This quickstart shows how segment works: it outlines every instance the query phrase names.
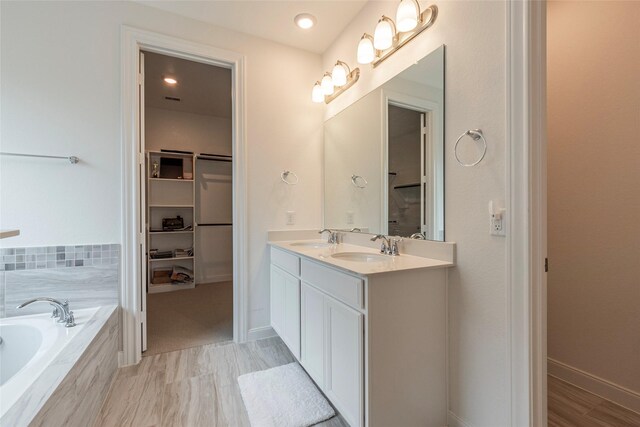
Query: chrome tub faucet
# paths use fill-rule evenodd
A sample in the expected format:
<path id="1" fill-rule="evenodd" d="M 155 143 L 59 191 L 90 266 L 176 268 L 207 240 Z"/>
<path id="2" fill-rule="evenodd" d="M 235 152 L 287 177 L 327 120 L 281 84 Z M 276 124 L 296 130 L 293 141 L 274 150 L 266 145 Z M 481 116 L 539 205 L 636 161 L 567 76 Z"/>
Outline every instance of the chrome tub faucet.
<path id="1" fill-rule="evenodd" d="M 54 307 L 54 310 L 51 317 L 57 319 L 57 323 L 65 323 L 65 327 L 72 327 L 76 326 L 76 325 L 73 313 L 69 308 L 69 302 L 67 301 L 62 302 L 53 298 L 45 297 L 39 297 L 24 302 L 16 307 L 19 309 L 23 308 L 31 304 L 41 302 L 48 303 Z"/>

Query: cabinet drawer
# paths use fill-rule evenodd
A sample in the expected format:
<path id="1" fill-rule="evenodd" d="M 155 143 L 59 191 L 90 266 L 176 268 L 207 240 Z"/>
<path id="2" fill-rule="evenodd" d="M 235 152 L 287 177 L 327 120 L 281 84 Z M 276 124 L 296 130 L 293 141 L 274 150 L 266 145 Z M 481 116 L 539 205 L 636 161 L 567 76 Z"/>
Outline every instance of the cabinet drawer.
<path id="1" fill-rule="evenodd" d="M 301 267 L 301 276 L 302 280 L 322 290 L 333 297 L 355 308 L 360 309 L 364 309 L 363 298 L 363 280 L 359 278 L 334 270 L 306 260 L 302 260 Z"/>
<path id="2" fill-rule="evenodd" d="M 294 275 L 294 276 L 299 277 L 300 275 L 300 258 L 287 252 L 271 247 L 271 263 Z"/>

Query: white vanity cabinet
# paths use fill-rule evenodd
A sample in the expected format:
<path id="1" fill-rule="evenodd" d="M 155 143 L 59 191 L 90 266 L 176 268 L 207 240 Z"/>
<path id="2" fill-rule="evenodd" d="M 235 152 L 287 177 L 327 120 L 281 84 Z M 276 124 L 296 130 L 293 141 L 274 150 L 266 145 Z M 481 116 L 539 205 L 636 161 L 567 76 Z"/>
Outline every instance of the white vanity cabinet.
<path id="1" fill-rule="evenodd" d="M 355 274 L 324 262 L 271 247 L 271 310 L 272 326 L 296 356 L 306 371 L 349 424 L 353 427 L 421 426 L 432 427 L 446 425 L 446 268 L 401 270 L 367 275 Z M 299 289 L 298 321 L 299 341 L 291 336 L 296 327 L 285 325 L 294 323 L 295 310 L 286 301 L 296 293 L 292 289 Z"/>

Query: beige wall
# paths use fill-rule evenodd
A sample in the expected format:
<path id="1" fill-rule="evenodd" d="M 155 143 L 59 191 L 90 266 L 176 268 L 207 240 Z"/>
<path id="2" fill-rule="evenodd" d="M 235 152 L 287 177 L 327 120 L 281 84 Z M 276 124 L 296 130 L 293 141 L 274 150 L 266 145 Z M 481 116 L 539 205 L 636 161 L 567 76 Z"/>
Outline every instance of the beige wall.
<path id="1" fill-rule="evenodd" d="M 640 394 L 640 138 L 638 129 L 640 115 L 640 2 L 553 2 L 548 3 L 548 237 L 550 265 L 548 280 L 548 353 L 550 358 Z"/>
<path id="2" fill-rule="evenodd" d="M 442 1 L 437 3 L 439 11 L 436 23 L 375 69 L 370 66 L 360 66 L 361 76 L 357 83 L 327 106 L 326 116 L 331 117 L 405 69 L 430 52 L 445 43 L 445 213 L 446 241 L 457 243 L 457 266 L 448 273 L 449 347 L 449 397 L 450 425 L 489 426 L 509 426 L 508 342 L 507 338 L 506 239 L 489 235 L 487 203 L 491 200 L 503 201 L 505 197 L 506 97 L 506 1 Z M 364 32 L 372 33 L 381 14 L 394 17 L 398 1 L 369 1 L 323 56 L 323 70 L 330 70 L 337 58 L 355 66 L 357 44 Z M 477 167 L 467 168 L 458 165 L 451 150 L 455 140 L 465 129 L 483 129 L 489 146 L 485 159 Z M 422 7 L 431 4 L 421 1 Z"/>

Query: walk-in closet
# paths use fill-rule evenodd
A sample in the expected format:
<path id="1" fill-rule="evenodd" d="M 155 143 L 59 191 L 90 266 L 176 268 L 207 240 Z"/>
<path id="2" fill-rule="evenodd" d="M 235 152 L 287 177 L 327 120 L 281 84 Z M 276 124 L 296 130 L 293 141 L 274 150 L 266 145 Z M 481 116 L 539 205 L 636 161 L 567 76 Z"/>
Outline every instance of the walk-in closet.
<path id="1" fill-rule="evenodd" d="M 146 154 L 145 163 L 146 176 L 144 193 L 146 236 L 146 303 L 143 338 L 144 355 L 156 354 L 206 344 L 231 340 L 233 319 L 233 226 L 232 221 L 233 187 L 231 70 L 224 68 L 151 52 L 144 52 L 140 59 L 142 81 L 140 85 L 144 121 L 141 125 Z"/>

